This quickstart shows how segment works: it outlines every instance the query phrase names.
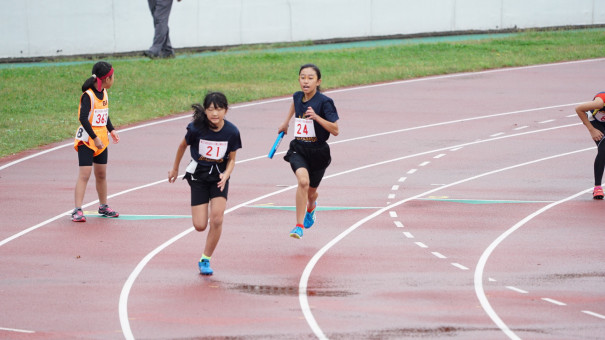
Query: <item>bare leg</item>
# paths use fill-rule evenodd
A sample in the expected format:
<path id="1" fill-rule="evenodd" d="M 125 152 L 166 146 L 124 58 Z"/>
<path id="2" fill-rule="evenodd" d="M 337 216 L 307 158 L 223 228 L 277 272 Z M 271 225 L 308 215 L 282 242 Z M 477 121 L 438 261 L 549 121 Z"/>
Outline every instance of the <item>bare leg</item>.
<path id="1" fill-rule="evenodd" d="M 296 224 L 303 224 L 306 211 L 306 207 L 309 196 L 309 176 L 308 171 L 304 168 L 298 168 L 295 173 L 298 181 L 298 187 L 296 193 Z"/>
<path id="2" fill-rule="evenodd" d="M 79 171 L 78 178 L 76 184 L 74 197 L 75 203 L 76 208 L 82 207 L 82 205 L 87 185 L 89 179 L 92 172 L 92 166 L 80 166 Z"/>
<path id="3" fill-rule="evenodd" d="M 218 243 L 222 233 L 222 227 L 225 209 L 227 200 L 223 197 L 216 197 L 211 200 L 210 205 L 210 228 L 207 236 L 206 243 L 204 250 L 204 255 L 211 257 Z"/>
<path id="4" fill-rule="evenodd" d="M 106 174 L 107 164 L 93 164 L 96 183 L 96 188 L 100 204 L 103 205 L 107 204 L 107 185 Z"/>
<path id="5" fill-rule="evenodd" d="M 208 222 L 208 203 L 204 204 L 198 205 L 191 207 L 192 213 L 192 219 L 194 227 L 198 232 L 202 232 L 206 229 Z"/>

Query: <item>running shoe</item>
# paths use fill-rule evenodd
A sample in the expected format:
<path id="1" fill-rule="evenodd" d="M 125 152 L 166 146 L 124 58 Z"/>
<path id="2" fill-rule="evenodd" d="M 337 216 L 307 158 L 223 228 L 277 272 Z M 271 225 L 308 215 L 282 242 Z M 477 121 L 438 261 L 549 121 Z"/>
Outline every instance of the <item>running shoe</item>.
<path id="1" fill-rule="evenodd" d="M 71 215 L 72 219 L 72 221 L 77 222 L 86 222 L 86 217 L 85 217 L 83 212 L 82 209 L 78 208 L 75 208 Z"/>
<path id="2" fill-rule="evenodd" d="M 597 200 L 601 200 L 604 198 L 604 194 L 603 190 L 601 186 L 597 186 L 594 188 L 593 195 L 593 199 Z"/>
<path id="3" fill-rule="evenodd" d="M 98 210 L 98 213 L 106 217 L 110 217 L 114 218 L 119 216 L 119 213 L 110 208 L 109 206 L 105 204 L 106 205 L 101 205 Z"/>
<path id="4" fill-rule="evenodd" d="M 308 210 L 305 214 L 304 222 L 303 224 L 305 229 L 312 227 L 316 219 L 315 210 L 316 212 L 317 207 L 317 203 L 315 203 L 315 206 L 312 212 L 308 212 Z"/>
<path id="5" fill-rule="evenodd" d="M 203 259 L 198 262 L 198 264 L 201 275 L 212 275 L 213 273 L 213 271 L 210 266 L 210 261 L 207 259 Z"/>
<path id="6" fill-rule="evenodd" d="M 292 237 L 298 239 L 302 238 L 303 234 L 303 231 L 301 227 L 299 226 L 295 226 L 290 233 L 290 237 Z"/>

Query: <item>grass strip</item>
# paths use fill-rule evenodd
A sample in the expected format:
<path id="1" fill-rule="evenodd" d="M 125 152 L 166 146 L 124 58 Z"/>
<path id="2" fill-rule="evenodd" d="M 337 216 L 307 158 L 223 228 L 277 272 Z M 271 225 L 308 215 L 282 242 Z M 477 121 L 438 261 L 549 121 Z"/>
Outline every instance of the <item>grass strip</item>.
<path id="1" fill-rule="evenodd" d="M 501 38 L 461 41 L 409 44 L 328 50 L 274 51 L 252 47 L 246 50 L 239 46 L 236 52 L 197 54 L 174 59 L 108 58 L 115 68 L 115 84 L 110 90 L 110 116 L 114 125 L 118 127 L 155 118 L 188 111 L 191 104 L 201 100 L 207 91 L 216 90 L 224 92 L 232 104 L 291 94 L 299 89 L 297 78 L 299 65 L 310 62 L 317 64 L 322 69 L 322 90 L 327 89 L 453 73 L 605 57 L 605 29 L 592 29 L 540 31 L 529 31 Z M 49 64 L 43 67 L 0 68 L 0 158 L 9 155 L 73 137 L 78 124 L 77 113 L 82 84 L 89 75 L 96 60 L 71 65 Z"/>

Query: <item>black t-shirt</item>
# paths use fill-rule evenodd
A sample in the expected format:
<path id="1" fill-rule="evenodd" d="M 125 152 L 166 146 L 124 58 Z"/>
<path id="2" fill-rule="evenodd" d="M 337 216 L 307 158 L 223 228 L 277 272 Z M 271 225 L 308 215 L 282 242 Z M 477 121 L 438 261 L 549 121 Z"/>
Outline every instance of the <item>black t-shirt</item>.
<path id="1" fill-rule="evenodd" d="M 187 127 L 187 132 L 185 138 L 186 142 L 190 147 L 190 151 L 192 159 L 196 160 L 198 164 L 206 166 L 211 166 L 215 164 L 224 163 L 229 159 L 229 153 L 241 148 L 242 145 L 239 131 L 235 125 L 224 119 L 224 125 L 221 130 L 215 132 L 208 128 L 198 129 L 192 121 Z"/>
<path id="2" fill-rule="evenodd" d="M 293 94 L 293 98 L 296 118 L 304 118 L 304 115 L 308 107 L 312 107 L 315 112 L 321 117 L 330 122 L 336 122 L 339 118 L 336 108 L 332 99 L 326 96 L 318 91 L 309 101 L 303 103 L 304 94 L 301 90 Z M 331 134 L 318 123 L 314 121 L 313 123 L 318 142 L 326 142 Z"/>

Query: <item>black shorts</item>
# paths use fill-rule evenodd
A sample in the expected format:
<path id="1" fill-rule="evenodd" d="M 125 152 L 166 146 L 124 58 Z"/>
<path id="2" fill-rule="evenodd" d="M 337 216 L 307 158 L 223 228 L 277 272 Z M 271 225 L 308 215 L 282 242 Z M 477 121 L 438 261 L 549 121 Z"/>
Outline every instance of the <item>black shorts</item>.
<path id="1" fill-rule="evenodd" d="M 108 164 L 108 147 L 100 154 L 94 157 L 94 151 L 85 145 L 78 145 L 78 154 L 79 166 L 92 166 L 93 162 L 97 164 Z"/>
<path id="2" fill-rule="evenodd" d="M 326 170 L 331 162 L 331 157 L 329 145 L 325 142 L 321 143 L 310 143 L 299 141 L 295 139 L 290 142 L 289 149 L 283 159 L 290 163 L 291 167 L 294 172 L 300 168 L 305 168 L 309 173 L 310 187 L 317 188 L 322 180 Z"/>
<path id="3" fill-rule="evenodd" d="M 217 184 L 220 180 L 219 174 L 225 169 L 215 165 L 211 166 L 213 167 L 198 165 L 194 173 L 193 174 L 187 173 L 184 177 L 189 183 L 191 190 L 191 206 L 195 206 L 209 203 L 210 200 L 217 197 L 223 197 L 227 200 L 229 185 L 229 179 L 225 184 L 223 191 L 221 191 Z"/>

